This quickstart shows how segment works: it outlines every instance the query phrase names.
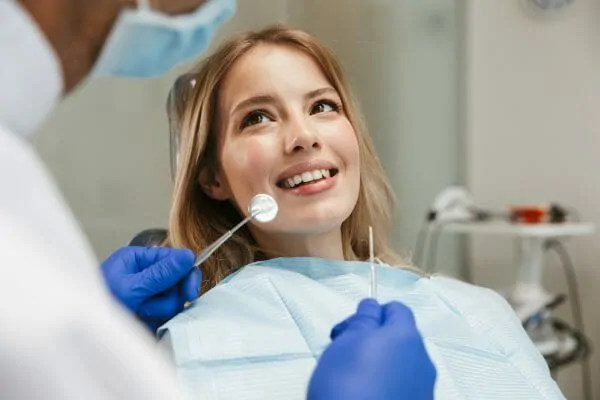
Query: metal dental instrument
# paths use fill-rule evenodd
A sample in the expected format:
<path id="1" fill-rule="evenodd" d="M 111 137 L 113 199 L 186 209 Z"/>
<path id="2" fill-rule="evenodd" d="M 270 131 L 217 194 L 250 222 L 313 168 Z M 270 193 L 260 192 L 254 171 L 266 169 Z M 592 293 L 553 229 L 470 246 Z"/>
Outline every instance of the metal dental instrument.
<path id="1" fill-rule="evenodd" d="M 369 226 L 369 243 L 370 265 L 370 289 L 369 294 L 370 298 L 377 299 L 377 282 L 376 271 L 374 261 L 374 256 L 373 233 L 372 228 L 373 227 Z"/>
<path id="2" fill-rule="evenodd" d="M 256 220 L 257 222 L 264 223 L 272 221 L 276 216 L 278 212 L 278 206 L 274 198 L 266 194 L 258 194 L 252 198 L 248 207 L 248 211 L 250 215 L 240 222 L 235 227 L 224 234 L 214 242 L 204 249 L 196 258 L 194 263 L 194 267 L 198 267 L 204 262 L 224 243 L 238 230 L 252 219 Z"/>

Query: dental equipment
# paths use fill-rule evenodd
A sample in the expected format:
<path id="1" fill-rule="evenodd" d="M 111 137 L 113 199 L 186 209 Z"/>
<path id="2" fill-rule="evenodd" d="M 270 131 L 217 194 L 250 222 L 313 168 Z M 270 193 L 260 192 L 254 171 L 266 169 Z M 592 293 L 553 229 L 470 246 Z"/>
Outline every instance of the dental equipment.
<path id="1" fill-rule="evenodd" d="M 512 307 L 533 343 L 546 360 L 552 372 L 572 363 L 583 361 L 585 388 L 589 388 L 589 356 L 591 344 L 586 336 L 581 310 L 574 266 L 562 241 L 568 238 L 589 236 L 595 233 L 596 228 L 594 224 L 581 221 L 576 209 L 556 203 L 549 202 L 538 205 L 505 206 L 503 210 L 485 209 L 477 206 L 470 193 L 464 187 L 450 186 L 438 195 L 428 213 L 418 238 L 415 250 L 420 262 L 426 271 L 436 271 L 435 264 L 439 238 L 442 234 L 457 234 L 503 236 L 515 238 L 518 246 L 515 261 L 518 267 L 518 275 L 515 283 L 509 287 L 496 289 Z M 554 250 L 560 257 L 567 276 L 568 295 L 549 293 L 543 286 L 544 257 L 548 250 Z M 552 312 L 567 299 L 571 300 L 574 327 L 554 317 Z M 464 280 L 471 281 L 469 268 L 466 268 Z"/>
<path id="2" fill-rule="evenodd" d="M 266 194 L 258 194 L 252 198 L 248 207 L 249 216 L 244 219 L 233 228 L 224 234 L 214 242 L 204 249 L 196 258 L 194 263 L 194 267 L 198 267 L 204 262 L 224 243 L 238 230 L 252 219 L 253 219 L 261 223 L 268 223 L 276 218 L 278 211 L 278 205 L 274 198 Z"/>
<path id="3" fill-rule="evenodd" d="M 369 294 L 370 298 L 377 299 L 377 282 L 376 271 L 374 261 L 373 233 L 371 225 L 369 228 L 369 243 L 370 265 L 370 290 Z"/>

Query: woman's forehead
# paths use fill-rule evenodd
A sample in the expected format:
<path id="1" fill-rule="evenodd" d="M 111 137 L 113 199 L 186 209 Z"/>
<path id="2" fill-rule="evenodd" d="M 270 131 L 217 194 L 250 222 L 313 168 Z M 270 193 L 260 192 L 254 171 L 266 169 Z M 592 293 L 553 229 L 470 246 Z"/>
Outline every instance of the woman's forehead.
<path id="1" fill-rule="evenodd" d="M 326 86 L 330 86 L 329 82 L 318 63 L 313 57 L 301 50 L 288 45 L 262 44 L 252 49 L 235 62 L 225 77 L 220 94 L 221 99 L 229 106 L 241 98 L 282 91 L 304 93 Z"/>

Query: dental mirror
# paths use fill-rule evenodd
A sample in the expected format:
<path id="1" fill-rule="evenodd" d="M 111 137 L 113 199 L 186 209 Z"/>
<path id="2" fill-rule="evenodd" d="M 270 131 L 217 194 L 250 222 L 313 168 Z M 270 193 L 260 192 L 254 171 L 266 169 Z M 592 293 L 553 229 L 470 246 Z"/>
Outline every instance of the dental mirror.
<path id="1" fill-rule="evenodd" d="M 233 228 L 224 234 L 218 239 L 206 248 L 196 257 L 194 265 L 195 267 L 199 267 L 204 262 L 224 243 L 238 230 L 248 222 L 253 219 L 261 223 L 267 223 L 275 219 L 278 212 L 278 204 L 272 196 L 265 194 L 258 194 L 252 198 L 248 207 L 248 211 L 250 215 L 240 222 Z"/>

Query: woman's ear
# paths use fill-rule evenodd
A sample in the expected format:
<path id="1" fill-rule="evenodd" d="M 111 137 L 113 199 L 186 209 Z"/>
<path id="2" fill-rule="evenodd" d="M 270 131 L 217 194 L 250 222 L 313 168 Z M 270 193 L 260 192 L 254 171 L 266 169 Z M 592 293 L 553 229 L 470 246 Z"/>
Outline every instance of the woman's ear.
<path id="1" fill-rule="evenodd" d="M 227 200 L 230 198 L 229 193 L 226 186 L 221 178 L 219 173 L 214 172 L 207 168 L 205 168 L 200 171 L 199 182 L 203 191 L 207 196 L 213 199 L 222 201 L 223 200 Z"/>

